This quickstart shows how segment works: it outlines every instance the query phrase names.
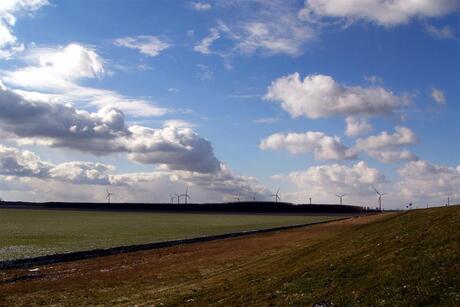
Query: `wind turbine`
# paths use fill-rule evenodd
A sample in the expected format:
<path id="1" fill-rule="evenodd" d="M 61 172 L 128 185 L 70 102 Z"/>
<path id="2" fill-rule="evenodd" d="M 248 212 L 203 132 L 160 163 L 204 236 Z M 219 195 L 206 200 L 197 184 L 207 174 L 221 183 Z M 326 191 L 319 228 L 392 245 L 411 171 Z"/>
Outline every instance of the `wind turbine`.
<path id="1" fill-rule="evenodd" d="M 388 193 L 382 193 L 377 190 L 373 185 L 372 187 L 378 196 L 379 210 L 380 212 L 382 209 L 382 197 Z"/>
<path id="2" fill-rule="evenodd" d="M 236 197 L 235 195 L 235 199 L 238 201 L 236 202 L 240 202 L 240 200 L 241 192 L 240 191 Z"/>
<path id="3" fill-rule="evenodd" d="M 170 193 L 170 197 L 171 203 L 172 205 L 174 202 L 175 196 Z"/>
<path id="4" fill-rule="evenodd" d="M 343 197 L 347 195 L 345 194 L 336 194 L 336 195 L 340 200 L 340 205 L 344 204 L 343 203 Z"/>
<path id="5" fill-rule="evenodd" d="M 188 188 L 187 186 L 185 194 L 180 195 L 180 196 L 184 196 L 185 200 L 185 204 L 187 204 L 188 199 L 192 199 L 191 198 L 188 193 Z"/>
<path id="6" fill-rule="evenodd" d="M 106 190 L 107 193 L 106 198 L 108 202 L 109 205 L 111 202 L 111 196 L 114 195 L 114 194 L 110 192 L 108 188 Z"/>
<path id="7" fill-rule="evenodd" d="M 275 202 L 278 202 L 280 199 L 279 194 L 278 196 L 279 192 L 280 189 L 278 189 L 276 193 L 271 195 L 271 196 L 275 198 Z"/>
<path id="8" fill-rule="evenodd" d="M 179 205 L 180 203 L 180 197 L 183 195 L 175 194 L 175 198 L 176 196 L 178 201 L 177 202 Z"/>
<path id="9" fill-rule="evenodd" d="M 253 196 L 252 197 L 252 201 L 254 201 L 255 203 L 256 199 L 256 193 L 258 192 L 254 192 Z"/>

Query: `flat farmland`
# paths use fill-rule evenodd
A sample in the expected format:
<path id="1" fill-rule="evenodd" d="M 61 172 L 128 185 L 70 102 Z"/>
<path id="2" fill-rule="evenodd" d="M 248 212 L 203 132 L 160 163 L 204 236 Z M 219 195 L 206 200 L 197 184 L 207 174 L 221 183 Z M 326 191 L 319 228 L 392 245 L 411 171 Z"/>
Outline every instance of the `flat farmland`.
<path id="1" fill-rule="evenodd" d="M 166 213 L 138 212 L 96 211 L 49 210 L 13 209 L 0 209 L 0 261 L 40 256 L 61 253 L 163 241 L 190 238 L 194 237 L 283 226 L 312 223 L 336 219 L 344 216 L 293 215 L 227 214 Z"/>

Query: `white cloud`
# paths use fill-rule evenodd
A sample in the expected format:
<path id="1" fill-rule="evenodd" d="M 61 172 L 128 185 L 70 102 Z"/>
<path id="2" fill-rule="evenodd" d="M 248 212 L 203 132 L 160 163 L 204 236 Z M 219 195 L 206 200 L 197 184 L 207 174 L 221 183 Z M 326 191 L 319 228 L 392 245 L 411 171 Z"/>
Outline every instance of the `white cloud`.
<path id="1" fill-rule="evenodd" d="M 397 109 L 407 106 L 410 102 L 409 96 L 397 96 L 390 91 L 382 87 L 371 87 L 351 86 L 341 85 L 330 76 L 322 75 L 308 75 L 302 81 L 298 72 L 294 74 L 279 78 L 272 82 L 268 89 L 265 99 L 270 100 L 280 101 L 283 109 L 288 112 L 294 117 L 305 116 L 311 118 L 316 118 L 333 116 L 366 115 L 389 115 Z"/>
<path id="2" fill-rule="evenodd" d="M 403 160 L 414 160 L 418 159 L 415 155 L 406 150 L 400 149 L 404 146 L 411 145 L 418 142 L 418 138 L 412 130 L 406 127 L 397 126 L 395 129 L 395 133 L 391 134 L 385 131 L 381 132 L 379 135 L 375 135 L 362 139 L 363 138 L 358 139 L 355 146 L 356 150 L 361 150 L 366 152 L 370 156 L 382 162 L 388 163 Z"/>
<path id="3" fill-rule="evenodd" d="M 323 165 L 311 167 L 304 171 L 298 171 L 287 174 L 282 174 L 273 176 L 274 179 L 283 180 L 287 180 L 293 183 L 298 187 L 302 189 L 302 192 L 296 193 L 297 201 L 305 202 L 305 195 L 310 195 L 316 202 L 332 200 L 337 201 L 335 195 L 339 193 L 346 193 L 348 197 L 358 197 L 360 204 L 365 196 L 373 196 L 374 192 L 371 190 L 371 186 L 378 186 L 385 183 L 385 176 L 379 170 L 369 167 L 365 162 L 361 161 L 350 167 L 345 165 L 336 164 L 328 165 Z M 300 198 L 298 194 L 302 194 Z"/>
<path id="4" fill-rule="evenodd" d="M 211 46 L 213 42 L 220 38 L 220 34 L 218 30 L 214 28 L 210 28 L 210 34 L 204 38 L 203 38 L 201 42 L 194 46 L 194 50 L 198 52 L 206 55 L 211 54 L 210 46 Z"/>
<path id="5" fill-rule="evenodd" d="M 192 128 L 197 126 L 197 125 L 191 122 L 185 120 L 177 119 L 172 119 L 170 120 L 166 120 L 163 122 L 163 126 L 165 127 L 169 127 L 186 128 Z"/>
<path id="6" fill-rule="evenodd" d="M 452 167 L 430 163 L 426 161 L 420 160 L 407 163 L 397 171 L 401 177 L 401 181 L 398 183 L 401 193 L 405 200 L 413 202 L 418 201 L 424 204 L 428 203 L 443 204 L 447 203 L 447 197 L 460 199 L 460 192 L 459 188 L 460 184 L 460 165 Z"/>
<path id="7" fill-rule="evenodd" d="M 48 4 L 48 0 L 3 0 L 0 4 L 0 59 L 9 59 L 16 53 L 24 51 L 24 45 L 18 42 L 18 38 L 14 35 L 13 28 L 17 20 L 16 16 L 27 13 L 33 13 L 43 6 Z"/>
<path id="8" fill-rule="evenodd" d="M 216 172 L 220 167 L 220 163 L 214 155 L 213 149 L 210 142 L 202 138 L 190 128 L 182 128 L 171 126 L 166 127 L 162 129 L 153 129 L 137 126 L 131 126 L 129 129 L 130 137 L 124 139 L 123 146 L 127 148 L 129 158 L 135 161 L 146 164 L 163 164 L 167 169 L 174 170 L 187 170 L 201 172 Z"/>
<path id="9" fill-rule="evenodd" d="M 288 134 L 279 133 L 273 134 L 262 140 L 259 146 L 262 150 L 286 150 L 293 154 L 297 154 L 313 152 L 316 160 L 335 160 L 354 159 L 358 156 L 355 151 L 350 149 L 341 143 L 339 136 L 332 137 L 320 132 L 309 131 L 304 133 L 286 133 Z"/>
<path id="10" fill-rule="evenodd" d="M 73 43 L 64 47 L 52 48 L 33 48 L 24 58 L 29 62 L 37 66 L 30 66 L 18 71 L 19 77 L 23 77 L 25 82 L 29 81 L 34 83 L 30 86 L 37 87 L 41 86 L 45 87 L 48 82 L 53 83 L 65 82 L 69 82 L 85 78 L 92 78 L 101 77 L 105 74 L 103 61 L 93 48 L 84 46 Z M 39 76 L 47 76 L 41 79 L 52 79 L 52 81 L 40 80 Z M 38 83 L 43 81 L 43 84 Z"/>
<path id="11" fill-rule="evenodd" d="M 221 1 L 217 4 L 230 13 L 217 21 L 217 25 L 210 29 L 210 35 L 206 37 L 195 47 L 196 51 L 206 54 L 215 54 L 222 57 L 226 68 L 231 69 L 231 58 L 236 55 L 242 54 L 246 55 L 259 54 L 266 56 L 280 55 L 297 56 L 304 52 L 304 45 L 316 37 L 316 33 L 314 29 L 297 17 L 299 3 L 291 0 L 253 1 Z M 211 44 L 218 38 L 225 42 L 218 48 L 210 49 Z"/>
<path id="12" fill-rule="evenodd" d="M 303 53 L 303 47 L 305 43 L 311 40 L 315 37 L 315 31 L 308 26 L 300 22 L 296 17 L 290 13 L 281 13 L 274 10 L 267 16 L 265 15 L 261 18 L 257 18 L 240 22 L 235 24 L 231 23 L 227 24 L 221 21 L 219 24 L 219 30 L 226 35 L 227 38 L 235 42 L 234 49 L 229 53 L 235 53 L 252 54 L 259 51 L 267 56 L 282 54 L 292 56 L 297 56 Z"/>
<path id="13" fill-rule="evenodd" d="M 356 147 L 360 149 L 380 149 L 397 146 L 406 145 L 410 145 L 418 142 L 418 138 L 414 132 L 410 129 L 406 127 L 397 126 L 395 129 L 395 133 L 391 134 L 385 131 L 377 135 L 370 136 L 365 139 L 358 139 Z"/>
<path id="14" fill-rule="evenodd" d="M 440 39 L 455 39 L 455 35 L 454 31 L 451 27 L 447 26 L 439 27 L 434 26 L 434 25 L 429 24 L 425 27 L 427 31 L 427 32 L 436 37 Z"/>
<path id="15" fill-rule="evenodd" d="M 47 176 L 50 169 L 52 165 L 48 163 L 42 161 L 33 153 L 29 151 L 21 151 L 14 148 L 4 146 L 0 144 L 0 174 L 10 176 L 20 176 L 43 177 Z"/>
<path id="16" fill-rule="evenodd" d="M 444 105 L 446 102 L 446 100 L 444 92 L 442 90 L 434 88 L 431 93 L 431 97 L 439 104 Z"/>
<path id="17" fill-rule="evenodd" d="M 33 177 L 43 179 L 52 179 L 77 184 L 89 184 L 104 185 L 109 184 L 109 178 L 106 172 L 114 170 L 113 166 L 99 163 L 75 161 L 63 163 L 56 165 L 41 160 L 38 156 L 31 152 L 26 150 L 19 150 L 15 148 L 7 147 L 0 145 L 0 175 L 6 176 L 25 177 Z"/>
<path id="18" fill-rule="evenodd" d="M 192 9 L 199 11 L 205 11 L 211 9 L 211 4 L 204 2 L 191 2 L 190 5 Z"/>
<path id="19" fill-rule="evenodd" d="M 190 129 L 170 125 L 161 129 L 154 129 L 135 125 L 127 127 L 123 112 L 117 109 L 106 107 L 92 113 L 77 109 L 68 105 L 54 104 L 38 101 L 30 101 L 4 87 L 0 87 L 0 126 L 4 134 L 21 143 L 33 143 L 57 147 L 64 147 L 101 155 L 105 155 L 120 152 L 128 154 L 128 157 L 137 162 L 148 164 L 163 164 L 166 168 L 174 170 L 188 170 L 202 172 L 213 172 L 219 169 L 220 163 L 214 155 L 211 144 Z"/>
<path id="20" fill-rule="evenodd" d="M 237 51 L 248 54 L 254 53 L 259 50 L 268 55 L 284 54 L 292 56 L 296 56 L 303 53 L 302 46 L 314 37 L 314 32 L 308 27 L 304 25 L 298 25 L 287 17 L 279 19 L 275 22 L 271 21 L 253 21 L 244 23 L 232 29 L 227 31 L 232 39 L 237 42 L 235 47 Z"/>
<path id="21" fill-rule="evenodd" d="M 349 115 L 346 119 L 346 132 L 345 130 L 346 135 L 351 136 L 349 137 L 357 136 L 359 135 L 368 133 L 372 131 L 372 126 L 368 123 L 367 118 L 357 118 L 350 116 Z"/>
<path id="22" fill-rule="evenodd" d="M 233 201 L 235 195 L 241 194 L 242 199 L 248 199 L 256 194 L 258 199 L 265 199 L 268 192 L 255 178 L 237 175 L 231 172 L 223 163 L 215 173 L 203 173 L 191 171 L 181 171 L 161 170 L 143 173 L 132 173 L 108 174 L 115 171 L 114 167 L 108 164 L 77 161 L 73 161 L 56 164 L 44 162 L 32 152 L 0 145 L 0 189 L 24 200 L 30 199 L 36 201 L 44 200 L 91 201 L 105 201 L 105 192 L 100 186 L 111 186 L 110 190 L 115 193 L 114 200 L 119 201 L 169 202 L 169 193 L 182 193 L 187 185 L 194 201 Z M 68 194 L 61 193 L 68 190 Z"/>
<path id="23" fill-rule="evenodd" d="M 132 116 L 139 117 L 164 115 L 170 110 L 159 107 L 146 100 L 126 97 L 114 91 L 78 85 L 78 81 L 84 79 L 99 78 L 105 75 L 104 62 L 92 47 L 72 43 L 64 47 L 50 48 L 34 48 L 23 58 L 31 65 L 11 71 L 0 71 L 3 81 L 7 84 L 23 90 L 39 92 L 42 98 L 48 95 L 51 101 L 66 103 L 72 102 L 76 104 L 100 108 L 107 106 L 117 108 Z"/>
<path id="24" fill-rule="evenodd" d="M 142 54 L 152 57 L 159 55 L 163 51 L 172 46 L 168 43 L 155 36 L 149 35 L 139 35 L 141 36 L 126 37 L 115 39 L 114 42 L 115 45 L 124 47 L 138 50 Z"/>
<path id="25" fill-rule="evenodd" d="M 320 18 L 329 17 L 346 19 L 346 21 L 365 20 L 370 21 L 383 26 L 393 26 L 409 22 L 412 18 L 435 17 L 440 17 L 456 11 L 460 3 L 456 0 L 440 0 L 436 1 L 428 0 L 409 1 L 405 0 L 350 0 L 346 1 L 338 0 L 306 0 L 304 8 L 299 14 L 303 19 L 311 21 Z"/>
<path id="26" fill-rule="evenodd" d="M 366 153 L 371 157 L 385 163 L 389 163 L 406 160 L 407 161 L 411 161 L 418 160 L 418 157 L 414 154 L 407 150 L 403 149 L 383 149 L 379 150 L 367 150 Z"/>

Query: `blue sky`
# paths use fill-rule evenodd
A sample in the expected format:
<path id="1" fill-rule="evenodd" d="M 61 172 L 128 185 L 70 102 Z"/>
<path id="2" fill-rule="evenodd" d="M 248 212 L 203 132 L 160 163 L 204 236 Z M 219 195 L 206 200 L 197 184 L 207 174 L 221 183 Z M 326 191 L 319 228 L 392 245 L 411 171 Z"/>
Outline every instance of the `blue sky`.
<path id="1" fill-rule="evenodd" d="M 234 0 L 194 1 L 76 1 L 10 0 L 0 5 L 0 80 L 2 86 L 0 124 L 0 198 L 27 200 L 74 200 L 103 201 L 105 188 L 110 187 L 121 201 L 169 201 L 169 193 L 178 193 L 189 186 L 196 201 L 232 200 L 240 193 L 247 198 L 267 199 L 280 186 L 283 201 L 303 202 L 308 194 L 319 202 L 336 202 L 336 193 L 348 193 L 344 202 L 374 206 L 377 201 L 372 186 L 388 193 L 386 205 L 395 209 L 411 202 L 421 205 L 444 203 L 447 197 L 459 201 L 460 167 L 460 124 L 458 120 L 460 92 L 459 2 L 451 0 L 425 1 L 409 4 L 402 1 L 367 1 L 359 6 L 353 2 L 315 0 L 299 1 Z"/>

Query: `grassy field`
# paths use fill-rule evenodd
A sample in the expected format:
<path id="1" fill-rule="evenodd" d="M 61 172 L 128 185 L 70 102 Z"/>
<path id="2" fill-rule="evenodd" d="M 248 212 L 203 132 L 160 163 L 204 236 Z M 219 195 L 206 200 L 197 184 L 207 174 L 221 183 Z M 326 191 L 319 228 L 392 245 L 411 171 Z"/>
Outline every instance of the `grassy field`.
<path id="1" fill-rule="evenodd" d="M 301 224 L 328 220 L 338 217 L 318 216 L 246 215 L 214 214 L 196 214 L 132 212 L 85 211 L 41 210 L 0 209 L 0 260 L 23 258 L 58 253 L 135 244 L 148 243 L 158 241 L 187 238 L 205 235 L 266 228 L 296 224 Z"/>
<path id="2" fill-rule="evenodd" d="M 152 306 L 173 306 L 177 305 L 198 306 L 310 306 L 318 302 L 332 302 L 337 306 L 460 306 L 460 216 L 460 206 L 367 216 L 285 231 L 155 250 L 124 254 L 40 267 L 34 270 L 22 269 L 0 271 L 0 305 L 46 305 L 69 306 L 81 305 Z"/>

